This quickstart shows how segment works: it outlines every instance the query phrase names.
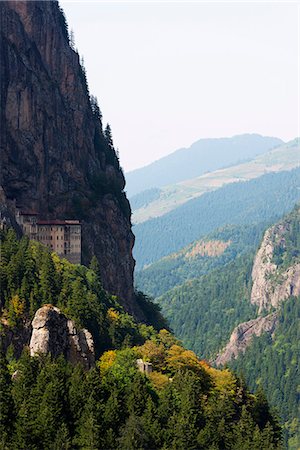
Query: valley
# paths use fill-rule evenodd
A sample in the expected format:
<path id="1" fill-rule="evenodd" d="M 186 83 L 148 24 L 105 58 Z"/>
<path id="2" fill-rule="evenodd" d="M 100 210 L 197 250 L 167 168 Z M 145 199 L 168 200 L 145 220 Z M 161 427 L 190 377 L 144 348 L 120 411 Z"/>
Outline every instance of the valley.
<path id="1" fill-rule="evenodd" d="M 59 2 L 0 1 L 0 123 L 1 127 L 0 206 L 0 450 L 300 450 L 299 392 L 300 292 L 300 137 L 285 142 L 277 137 L 247 132 L 230 137 L 202 138 L 205 123 L 201 123 L 198 141 L 124 175 L 122 160 L 109 123 L 105 124 L 96 95 L 91 93 L 83 56 L 78 53 L 74 33 Z M 130 77 L 136 76 L 136 90 L 129 102 L 145 91 L 145 82 L 139 68 L 130 66 L 121 24 L 130 17 L 128 31 L 136 28 L 125 4 L 113 6 L 109 22 L 118 17 L 118 27 L 113 34 L 125 55 L 116 56 L 124 73 L 114 72 L 102 46 L 101 72 L 97 73 L 99 93 L 105 93 L 109 84 L 104 73 L 117 76 L 110 107 L 103 101 L 108 118 L 115 112 L 117 142 L 124 124 L 138 152 L 143 151 L 138 138 L 143 121 L 151 131 L 147 139 L 165 135 L 164 122 L 156 128 L 138 107 L 139 121 L 134 121 L 129 108 L 122 114 L 120 86 L 128 93 L 124 60 Z M 87 8 L 102 8 L 101 1 L 82 9 L 82 25 L 94 26 Z M 108 48 L 113 29 L 105 27 Z M 104 30 L 95 9 L 99 35 Z M 148 11 L 139 26 L 148 21 Z M 162 100 L 154 101 L 157 111 Z M 183 126 L 186 140 L 191 136 Z"/>

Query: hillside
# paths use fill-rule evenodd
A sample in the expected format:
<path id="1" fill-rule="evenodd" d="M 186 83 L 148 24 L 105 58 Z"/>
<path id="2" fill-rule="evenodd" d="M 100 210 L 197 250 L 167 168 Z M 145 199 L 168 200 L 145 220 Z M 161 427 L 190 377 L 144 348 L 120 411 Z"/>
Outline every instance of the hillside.
<path id="1" fill-rule="evenodd" d="M 133 237 L 130 220 L 130 207 L 124 192 L 125 182 L 113 144 L 110 129 L 103 128 L 101 113 L 96 99 L 89 93 L 85 69 L 69 38 L 68 26 L 62 10 L 56 1 L 15 1 L 0 1 L 1 28 L 0 33 L 0 68 L 1 172 L 0 177 L 2 200 L 13 210 L 16 205 L 23 210 L 36 212 L 46 219 L 80 219 L 82 226 L 82 256 L 84 264 L 88 264 L 94 254 L 99 258 L 102 282 L 105 288 L 119 296 L 126 309 L 138 316 L 140 312 L 134 298 L 133 285 L 134 262 L 132 255 Z"/>
<path id="2" fill-rule="evenodd" d="M 290 439 L 290 448 L 297 449 L 299 438 L 297 416 L 299 405 L 297 394 L 299 379 L 297 375 L 297 361 L 299 357 L 299 309 L 300 287 L 299 281 L 300 263 L 300 210 L 298 205 L 293 211 L 265 232 L 264 237 L 255 255 L 251 253 L 237 258 L 228 264 L 196 279 L 188 281 L 166 293 L 157 300 L 176 335 L 182 339 L 185 345 L 194 350 L 199 356 L 214 359 L 219 366 L 226 364 L 243 372 L 253 389 L 260 385 L 267 390 L 268 398 L 279 410 L 285 422 L 286 440 Z"/>
<path id="3" fill-rule="evenodd" d="M 156 188 L 196 177 L 207 172 L 213 171 L 254 157 L 284 143 L 280 139 L 271 137 L 265 137 L 254 134 L 246 134 L 229 138 L 209 139 L 201 139 L 193 144 L 188 148 L 180 149 L 160 159 L 145 167 L 126 173 L 127 184 L 126 188 L 129 198 L 149 188 Z"/>
<path id="4" fill-rule="evenodd" d="M 231 183 L 250 180 L 261 176 L 267 173 L 289 170 L 300 166 L 300 152 L 299 139 L 296 139 L 254 158 L 247 162 L 210 172 L 193 179 L 186 180 L 178 183 L 166 186 L 160 189 L 145 191 L 131 198 L 130 200 L 133 211 L 132 221 L 136 224 L 144 222 L 151 218 L 159 217 L 174 209 L 192 199 Z"/>
<path id="5" fill-rule="evenodd" d="M 215 268 L 222 267 L 239 256 L 255 250 L 261 241 L 263 233 L 266 227 L 266 223 L 237 226 L 230 225 L 214 232 L 200 240 L 194 242 L 178 252 L 165 257 L 142 270 L 135 273 L 135 287 L 148 295 L 155 298 L 160 296 L 174 287 L 181 285 L 188 281 L 210 272 Z"/>
<path id="6" fill-rule="evenodd" d="M 233 183 L 228 185 L 213 192 L 207 193 L 196 199 L 192 200 L 163 216 L 134 226 L 134 233 L 136 237 L 136 244 L 133 252 L 137 263 L 137 270 L 175 252 L 219 228 L 226 225 L 243 225 L 275 220 L 285 213 L 289 211 L 300 198 L 300 168 L 289 171 L 267 174 L 256 179 L 245 182 Z"/>
<path id="7" fill-rule="evenodd" d="M 0 263 L 1 273 L 0 307 L 1 333 L 0 366 L 0 441 L 3 449 L 67 448 L 78 449 L 147 449 L 224 448 L 238 450 L 243 444 L 259 450 L 281 450 L 281 432 L 278 421 L 263 398 L 249 393 L 241 380 L 228 370 L 216 370 L 197 358 L 193 352 L 183 348 L 174 336 L 164 329 L 158 331 L 163 323 L 153 323 L 156 327 L 139 324 L 125 312 L 116 299 L 101 288 L 98 263 L 94 258 L 90 268 L 72 264 L 59 258 L 42 245 L 27 239 L 18 240 L 11 229 L 0 233 L 2 256 Z M 86 349 L 79 333 L 89 336 L 89 353 L 94 347 L 97 364 L 90 359 L 90 366 L 86 367 L 78 357 L 88 358 Z M 60 344 L 64 338 L 62 323 L 67 325 L 69 342 L 73 345 L 67 354 Z M 150 318 L 157 309 L 146 302 L 151 311 Z"/>

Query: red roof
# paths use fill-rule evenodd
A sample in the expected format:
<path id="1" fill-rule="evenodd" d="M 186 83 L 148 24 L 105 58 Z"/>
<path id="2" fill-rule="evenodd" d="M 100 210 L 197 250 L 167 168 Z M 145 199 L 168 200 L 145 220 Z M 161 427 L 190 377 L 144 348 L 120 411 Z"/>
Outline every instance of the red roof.
<path id="1" fill-rule="evenodd" d="M 20 214 L 24 216 L 36 216 L 40 214 L 34 211 L 20 211 Z"/>
<path id="2" fill-rule="evenodd" d="M 72 225 L 76 224 L 77 225 L 81 223 L 79 221 L 59 220 L 40 220 L 36 222 L 38 223 L 36 224 L 41 225 Z"/>

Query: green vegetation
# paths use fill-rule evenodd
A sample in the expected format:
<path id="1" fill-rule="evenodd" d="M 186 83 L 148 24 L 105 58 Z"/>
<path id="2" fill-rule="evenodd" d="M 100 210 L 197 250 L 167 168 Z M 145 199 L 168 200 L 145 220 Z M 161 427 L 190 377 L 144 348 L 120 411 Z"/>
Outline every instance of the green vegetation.
<path id="1" fill-rule="evenodd" d="M 176 335 L 183 340 L 184 345 L 192 349 L 203 358 L 214 358 L 216 354 L 228 341 L 234 327 L 240 323 L 256 317 L 256 309 L 249 303 L 252 285 L 251 275 L 253 260 L 253 252 L 237 257 L 231 262 L 195 279 L 187 281 L 180 286 L 165 293 L 157 300 Z M 300 381 L 298 372 L 299 348 L 299 299 L 291 298 L 284 303 L 279 311 L 279 323 L 273 338 L 268 334 L 255 339 L 244 355 L 231 363 L 231 367 L 244 375 L 252 390 L 261 385 L 266 391 L 269 402 L 277 408 L 285 424 L 285 445 L 294 450 L 298 450 L 300 437 L 298 415 L 299 417 L 299 385 Z M 300 208 L 297 206 L 273 228 L 272 238 L 275 250 L 273 260 L 279 267 L 273 282 L 280 283 L 281 273 L 300 261 Z M 176 270 L 187 270 L 186 276 L 189 276 L 188 265 L 180 265 Z M 157 283 L 163 284 L 163 270 L 160 278 L 156 271 Z M 243 242 L 243 229 L 236 228 L 240 230 L 241 246 Z M 220 257 L 222 259 L 231 246 L 229 246 Z M 222 240 L 227 241 L 229 236 L 225 234 Z M 259 233 L 252 242 L 259 241 Z M 151 265 L 145 272 L 151 273 Z M 177 255 L 182 264 L 180 251 Z M 221 239 L 220 234 L 212 235 Z M 251 237 L 250 228 L 247 236 Z M 165 258 L 168 262 L 173 258 Z M 182 255 L 186 255 L 186 248 Z"/>
<path id="2" fill-rule="evenodd" d="M 127 184 L 127 190 L 129 197 L 150 188 L 164 186 L 193 178 L 205 173 L 229 166 L 254 157 L 284 143 L 277 138 L 261 136 L 256 134 L 244 134 L 229 138 L 201 139 L 192 144 L 189 148 L 182 148 L 144 167 L 130 172 L 126 174 Z"/>
<path id="3" fill-rule="evenodd" d="M 136 243 L 134 251 L 138 270 L 166 256 L 179 250 L 194 241 L 226 225 L 242 225 L 276 221 L 284 214 L 288 212 L 300 198 L 299 182 L 300 178 L 300 168 L 291 171 L 265 175 L 257 179 L 246 182 L 233 183 L 213 192 L 207 193 L 196 199 L 192 200 L 163 216 L 134 226 L 133 230 L 136 237 Z"/>
<path id="4" fill-rule="evenodd" d="M 251 346 L 236 360 L 230 363 L 230 367 L 237 371 L 237 373 L 243 373 L 251 389 L 256 390 L 258 386 L 262 386 L 266 392 L 269 402 L 279 410 L 285 424 L 285 439 L 289 449 L 294 450 L 298 450 L 300 446 L 300 428 L 299 391 L 300 387 L 299 364 L 300 320 L 300 298 L 292 297 L 283 304 L 279 312 L 279 324 L 276 329 L 273 338 L 267 334 L 255 338 Z"/>
<path id="5" fill-rule="evenodd" d="M 197 278 L 209 272 L 218 267 L 222 267 L 240 255 L 246 254 L 257 248 L 262 238 L 262 235 L 267 226 L 264 222 L 263 224 L 239 226 L 227 226 L 204 237 L 202 241 L 197 241 L 191 244 L 177 253 L 170 255 L 151 265 L 143 270 L 135 272 L 135 283 L 138 289 L 155 298 L 165 293 L 169 290 L 184 283 L 189 280 Z M 231 242 L 221 255 L 212 256 L 196 254 L 192 257 L 187 257 L 202 242 L 204 243 L 209 242 Z"/>
<path id="6" fill-rule="evenodd" d="M 25 237 L 18 241 L 12 229 L 5 233 L 0 233 L 1 245 L 1 259 L 0 266 L 1 280 L 0 303 L 2 319 L 6 321 L 11 329 L 16 330 L 22 327 L 32 319 L 37 309 L 45 304 L 52 304 L 58 307 L 80 327 L 86 328 L 93 334 L 97 355 L 109 348 L 122 348 L 124 342 L 131 345 L 139 344 L 144 341 L 145 325 L 138 325 L 129 314 L 125 313 L 115 297 L 110 295 L 103 289 L 100 281 L 99 272 L 95 269 L 97 265 L 94 257 L 91 268 L 71 264 L 66 260 L 62 260 L 55 254 L 50 254 L 48 250 L 40 244 L 29 240 Z M 148 301 L 148 322 L 156 326 L 155 320 L 159 320 L 159 325 L 165 324 L 159 313 L 158 307 Z M 118 321 L 112 321 L 110 315 L 112 309 L 118 314 Z"/>
<path id="7" fill-rule="evenodd" d="M 188 281 L 181 286 L 169 291 L 157 299 L 163 313 L 168 320 L 173 331 L 183 341 L 184 345 L 196 352 L 201 358 L 212 358 L 227 342 L 234 327 L 240 323 L 249 320 L 255 316 L 256 308 L 250 304 L 251 284 L 251 275 L 253 255 L 245 255 L 228 264 L 221 269 L 216 269 L 209 273 L 194 280 Z"/>
<path id="8" fill-rule="evenodd" d="M 274 172 L 274 173 L 286 170 L 291 170 L 300 166 L 300 153 L 299 140 L 295 140 L 274 149 L 256 157 L 246 162 L 209 172 L 195 178 L 185 180 L 178 183 L 165 186 L 161 189 L 158 198 L 155 198 L 142 207 L 132 203 L 133 215 L 133 224 L 141 223 L 152 218 L 158 217 L 167 213 L 181 205 L 210 191 L 214 191 L 228 184 L 240 181 L 247 181 L 262 176 L 267 173 Z M 143 192 L 134 197 L 134 199 L 140 195 L 143 196 Z"/>
<path id="9" fill-rule="evenodd" d="M 1 324 L 17 336 L 27 325 L 37 308 L 46 303 L 55 304 L 79 325 L 88 328 L 93 334 L 99 359 L 95 368 L 85 372 L 80 365 L 73 367 L 61 357 L 42 356 L 30 357 L 26 346 L 19 358 L 12 345 L 0 353 L 0 447 L 7 450 L 24 449 L 127 449 L 190 449 L 209 450 L 224 449 L 279 450 L 281 446 L 281 430 L 277 418 L 261 396 L 250 394 L 242 381 L 227 370 L 220 371 L 199 360 L 194 353 L 182 347 L 168 330 L 156 331 L 153 326 L 136 323 L 134 319 L 123 311 L 116 298 L 108 295 L 100 286 L 98 261 L 93 257 L 90 268 L 75 266 L 49 252 L 42 246 L 25 238 L 18 241 L 13 231 L 1 232 Z M 159 312 L 143 294 L 137 293 L 140 305 L 145 307 L 146 317 L 154 316 L 158 329 L 163 322 Z M 137 357 L 152 363 L 153 371 L 147 376 L 137 370 L 136 363 Z"/>
<path id="10" fill-rule="evenodd" d="M 284 219 L 284 230 L 283 235 L 279 235 L 281 236 L 279 241 L 274 238 L 274 243 L 273 262 L 279 267 L 280 271 L 283 271 L 300 260 L 300 219 L 299 221 L 300 213 L 300 206 L 298 206 Z"/>
<path id="11" fill-rule="evenodd" d="M 3 355 L 0 356 L 0 371 L 1 393 L 1 413 L 0 427 L 2 448 L 9 449 L 69 449 L 187 449 L 251 449 L 261 450 L 280 449 L 281 431 L 277 420 L 265 402 L 261 402 L 260 397 L 249 394 L 242 382 L 227 370 L 218 371 L 199 361 L 193 353 L 182 348 L 170 334 L 162 331 L 142 346 L 118 351 L 110 350 L 102 355 L 97 368 L 85 373 L 81 366 L 71 367 L 63 358 L 53 359 L 46 357 L 30 358 L 25 350 L 19 361 L 13 363 L 15 374 L 13 380 L 9 371 L 12 361 L 8 365 Z M 138 355 L 153 361 L 154 370 L 148 377 L 138 371 L 135 362 Z"/>
<path id="12" fill-rule="evenodd" d="M 144 208 L 150 203 L 159 198 L 161 190 L 157 188 L 151 188 L 153 189 L 148 189 L 138 194 L 137 194 L 130 198 L 130 201 L 131 207 L 133 211 L 140 208 Z"/>

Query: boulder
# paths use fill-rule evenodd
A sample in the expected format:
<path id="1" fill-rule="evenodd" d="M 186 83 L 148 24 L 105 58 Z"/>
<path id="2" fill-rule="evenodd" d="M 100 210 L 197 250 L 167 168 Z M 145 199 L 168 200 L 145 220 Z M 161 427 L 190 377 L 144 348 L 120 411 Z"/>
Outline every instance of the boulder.
<path id="1" fill-rule="evenodd" d="M 45 354 L 49 353 L 55 357 L 62 354 L 69 361 L 73 364 L 81 363 L 87 369 L 93 366 L 95 362 L 94 344 L 92 336 L 88 330 L 84 329 L 78 329 L 73 321 L 67 318 L 58 308 L 51 305 L 43 305 L 36 313 L 32 322 L 32 333 L 30 341 L 30 353 L 32 357 L 38 354 Z"/>

